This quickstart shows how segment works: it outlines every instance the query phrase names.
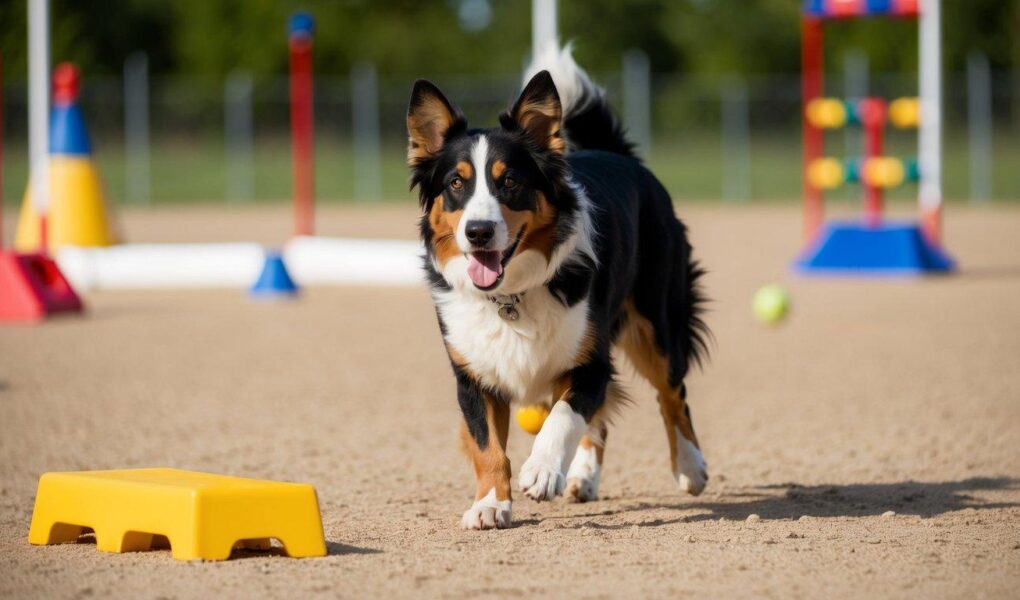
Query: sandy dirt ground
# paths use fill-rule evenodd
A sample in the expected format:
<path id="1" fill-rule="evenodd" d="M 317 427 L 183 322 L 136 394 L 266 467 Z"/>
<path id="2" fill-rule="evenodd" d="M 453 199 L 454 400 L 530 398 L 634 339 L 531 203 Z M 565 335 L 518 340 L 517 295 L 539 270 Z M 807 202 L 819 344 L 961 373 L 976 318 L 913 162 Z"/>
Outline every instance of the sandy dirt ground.
<path id="1" fill-rule="evenodd" d="M 950 207 L 946 238 L 962 269 L 950 279 L 872 281 L 797 278 L 785 266 L 797 248 L 799 221 L 794 207 L 680 207 L 705 266 L 715 340 L 711 362 L 688 380 L 693 413 L 713 478 L 701 497 L 681 497 L 670 477 L 666 438 L 650 388 L 636 381 L 629 386 L 636 400 L 611 431 L 599 502 L 537 504 L 517 494 L 512 530 L 462 533 L 457 524 L 474 495 L 471 470 L 458 450 L 454 384 L 424 288 L 312 288 L 290 305 L 250 302 L 242 291 L 98 292 L 87 295 L 88 314 L 33 327 L 0 327 L 0 597 L 464 597 L 1016 598 L 1020 587 L 1020 209 Z M 167 551 L 103 555 L 87 537 L 76 544 L 37 548 L 26 543 L 37 480 L 44 471 L 166 466 L 312 483 L 318 490 L 330 556 L 299 561 L 275 554 L 246 554 L 226 562 L 175 562 Z M 122 226 L 134 241 L 245 239 L 279 243 L 288 231 L 286 208 L 219 209 L 179 208 L 125 214 Z M 318 223 L 325 234 L 414 237 L 414 208 L 354 208 L 324 208 Z M 754 289 L 773 280 L 786 285 L 794 300 L 787 323 L 771 329 L 753 322 L 749 304 Z M 509 450 L 516 474 L 533 439 L 514 426 Z"/>

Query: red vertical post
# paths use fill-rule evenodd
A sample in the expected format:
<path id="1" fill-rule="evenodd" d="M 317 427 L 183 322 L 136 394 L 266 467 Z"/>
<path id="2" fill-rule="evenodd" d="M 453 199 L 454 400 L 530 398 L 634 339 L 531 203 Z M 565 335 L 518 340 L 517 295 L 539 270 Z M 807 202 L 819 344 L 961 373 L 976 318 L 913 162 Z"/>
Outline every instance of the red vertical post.
<path id="1" fill-rule="evenodd" d="M 821 19 L 805 16 L 802 19 L 802 54 L 801 77 L 802 110 L 803 180 L 803 242 L 808 245 L 816 236 L 821 226 L 823 215 L 823 192 L 809 181 L 808 172 L 812 162 L 822 157 L 824 150 L 824 132 L 808 121 L 806 109 L 809 103 L 822 95 L 823 85 L 823 27 Z"/>
<path id="2" fill-rule="evenodd" d="M 941 204 L 933 208 L 921 206 L 921 229 L 928 241 L 937 246 L 941 246 L 942 236 L 942 206 Z"/>
<path id="3" fill-rule="evenodd" d="M 870 160 L 881 158 L 884 151 L 884 133 L 887 109 L 885 101 L 879 98 L 867 98 L 860 100 L 858 111 L 860 113 L 865 135 L 864 144 L 864 169 L 866 170 Z M 870 182 L 867 177 L 862 177 L 862 181 L 864 193 L 864 223 L 871 228 L 880 225 L 883 207 L 883 187 Z"/>
<path id="4" fill-rule="evenodd" d="M 294 13 L 289 22 L 290 77 L 289 84 L 292 135 L 292 156 L 295 235 L 312 235 L 314 231 L 314 174 L 313 151 L 313 120 L 312 49 L 314 22 L 311 16 L 306 13 Z"/>
<path id="5" fill-rule="evenodd" d="M 3 82 L 3 56 L 0 52 L 0 251 L 2 251 L 4 246 L 3 241 L 3 226 L 4 222 L 3 215 L 4 208 L 3 197 L 3 158 L 4 136 L 4 109 Z"/>

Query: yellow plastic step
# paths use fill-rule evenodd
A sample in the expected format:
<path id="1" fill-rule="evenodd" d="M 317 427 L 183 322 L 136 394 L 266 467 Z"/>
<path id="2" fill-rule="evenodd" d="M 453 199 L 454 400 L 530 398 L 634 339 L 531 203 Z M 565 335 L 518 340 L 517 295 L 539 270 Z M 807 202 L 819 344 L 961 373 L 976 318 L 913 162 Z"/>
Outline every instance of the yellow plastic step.
<path id="1" fill-rule="evenodd" d="M 326 548 L 316 493 L 313 485 L 259 480 L 166 468 L 141 469 L 45 473 L 40 478 L 29 536 L 30 544 L 42 545 L 76 541 L 86 527 L 94 530 L 98 549 L 107 553 L 146 550 L 164 540 L 168 541 L 174 558 L 181 560 L 225 560 L 235 546 L 267 550 L 273 537 L 281 542 L 287 555 L 293 557 L 325 556 Z"/>

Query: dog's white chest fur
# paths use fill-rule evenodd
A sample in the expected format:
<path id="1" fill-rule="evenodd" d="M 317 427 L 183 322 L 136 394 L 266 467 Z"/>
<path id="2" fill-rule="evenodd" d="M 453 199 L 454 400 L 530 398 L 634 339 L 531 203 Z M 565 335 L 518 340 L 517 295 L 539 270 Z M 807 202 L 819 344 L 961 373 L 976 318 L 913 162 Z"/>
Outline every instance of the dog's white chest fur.
<path id="1" fill-rule="evenodd" d="M 456 289 L 435 293 L 436 304 L 447 329 L 446 342 L 467 361 L 469 370 L 484 384 L 490 385 L 510 395 L 510 400 L 518 402 L 549 401 L 555 378 L 573 367 L 587 328 L 588 301 L 584 300 L 567 309 L 542 286 L 528 291 L 516 307 L 520 315 L 517 321 L 506 321 L 497 314 L 498 306 L 486 297 Z"/>

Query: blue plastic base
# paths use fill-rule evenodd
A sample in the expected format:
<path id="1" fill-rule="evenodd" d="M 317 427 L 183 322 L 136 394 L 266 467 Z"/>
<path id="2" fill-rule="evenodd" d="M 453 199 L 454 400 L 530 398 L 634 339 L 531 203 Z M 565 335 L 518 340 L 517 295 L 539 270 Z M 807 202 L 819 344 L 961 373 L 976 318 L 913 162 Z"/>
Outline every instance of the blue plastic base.
<path id="1" fill-rule="evenodd" d="M 277 251 L 267 251 L 263 268 L 257 280 L 249 291 L 250 296 L 258 298 L 287 298 L 294 297 L 298 292 L 298 288 L 290 276 L 288 272 L 281 253 Z"/>
<path id="2" fill-rule="evenodd" d="M 874 227 L 855 222 L 830 222 L 823 230 L 814 244 L 793 263 L 794 271 L 809 274 L 854 275 L 916 275 L 946 273 L 954 270 L 956 262 L 940 248 L 928 242 L 915 223 L 884 223 Z"/>

